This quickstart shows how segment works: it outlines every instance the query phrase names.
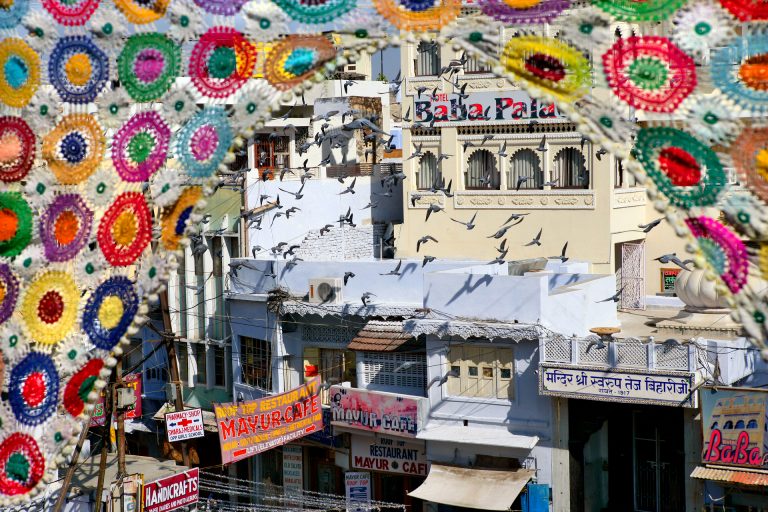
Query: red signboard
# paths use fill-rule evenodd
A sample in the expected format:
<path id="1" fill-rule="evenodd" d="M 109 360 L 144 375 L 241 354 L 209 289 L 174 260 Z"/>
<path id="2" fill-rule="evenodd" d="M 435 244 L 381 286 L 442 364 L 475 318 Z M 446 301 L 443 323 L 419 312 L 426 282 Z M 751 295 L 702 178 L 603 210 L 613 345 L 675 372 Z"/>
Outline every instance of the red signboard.
<path id="1" fill-rule="evenodd" d="M 238 461 L 276 447 L 321 430 L 323 426 L 322 412 L 319 397 L 320 377 L 313 377 L 306 384 L 284 393 L 270 396 L 261 399 L 236 403 L 214 404 L 220 442 L 223 463 L 227 464 Z"/>
<path id="2" fill-rule="evenodd" d="M 169 512 L 198 502 L 199 496 L 199 468 L 194 468 L 185 472 L 144 484 L 142 494 L 143 512 Z"/>
<path id="3" fill-rule="evenodd" d="M 754 468 L 768 470 L 768 392 L 751 388 L 713 388 L 702 390 L 701 397 L 703 442 L 704 448 L 702 456 L 703 462 L 709 464 L 735 466 L 745 469 Z"/>
<path id="4" fill-rule="evenodd" d="M 142 383 L 141 374 L 129 374 L 123 377 L 124 386 L 133 388 L 136 397 L 136 401 L 135 405 L 128 409 L 123 418 L 128 419 L 141 418 L 141 399 Z M 104 405 L 105 399 L 103 390 L 94 406 L 94 410 L 90 422 L 90 427 L 103 426 L 106 422 Z"/>

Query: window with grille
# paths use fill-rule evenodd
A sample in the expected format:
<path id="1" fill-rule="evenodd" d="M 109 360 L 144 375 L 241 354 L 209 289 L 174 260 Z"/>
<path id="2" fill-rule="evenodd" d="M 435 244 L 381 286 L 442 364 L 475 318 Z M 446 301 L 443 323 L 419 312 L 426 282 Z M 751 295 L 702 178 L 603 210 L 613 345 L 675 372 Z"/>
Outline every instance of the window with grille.
<path id="1" fill-rule="evenodd" d="M 332 385 L 348 381 L 355 387 L 356 381 L 355 352 L 338 349 L 330 349 L 305 346 L 303 353 L 304 359 L 304 375 L 305 379 L 316 376 L 320 377 L 323 384 Z M 328 389 L 321 389 L 320 396 L 322 405 L 329 405 L 330 396 Z"/>
<path id="2" fill-rule="evenodd" d="M 430 152 L 426 152 L 419 160 L 419 170 L 417 174 L 417 185 L 419 190 L 426 190 L 431 189 L 435 182 L 440 180 L 442 174 L 438 171 L 437 164 L 437 160 L 434 154 Z"/>
<path id="3" fill-rule="evenodd" d="M 520 184 L 520 189 L 539 189 L 543 187 L 543 173 L 539 156 L 532 149 L 521 149 L 513 154 L 510 160 L 510 164 L 509 177 L 507 185 L 508 189 L 516 189 L 518 179 L 523 178 L 529 178 Z"/>
<path id="4" fill-rule="evenodd" d="M 241 336 L 240 338 L 242 383 L 249 385 L 265 390 L 272 390 L 271 384 L 272 374 L 271 368 L 272 356 L 272 349 L 270 341 Z"/>
<path id="5" fill-rule="evenodd" d="M 578 149 L 569 147 L 563 149 L 558 152 L 554 159 L 553 166 L 552 179 L 555 183 L 555 188 L 590 188 L 590 182 L 589 172 L 586 167 L 586 162 L 584 156 Z"/>
<path id="6" fill-rule="evenodd" d="M 440 62 L 439 47 L 436 42 L 428 42 L 422 41 L 417 48 L 416 68 L 415 73 L 418 76 L 434 76 L 438 75 L 440 68 Z"/>
<path id="7" fill-rule="evenodd" d="M 426 387 L 426 358 L 424 353 L 374 352 L 362 352 L 363 372 L 363 384 L 367 386 L 388 386 L 404 388 L 411 388 L 420 395 Z"/>
<path id="8" fill-rule="evenodd" d="M 500 186 L 500 176 L 494 154 L 487 150 L 477 150 L 472 153 L 468 159 L 465 174 L 465 189 L 493 189 L 498 190 Z"/>
<path id="9" fill-rule="evenodd" d="M 212 345 L 214 368 L 214 385 L 217 387 L 226 387 L 226 348 L 222 346 Z"/>
<path id="10" fill-rule="evenodd" d="M 513 377 L 514 373 L 514 354 L 512 348 L 508 348 L 468 345 L 452 345 L 448 353 L 449 375 L 447 382 L 447 395 L 469 397 L 507 399 L 512 399 L 514 395 Z"/>
<path id="11" fill-rule="evenodd" d="M 176 342 L 176 354 L 179 371 L 180 379 L 185 385 L 188 383 L 189 374 L 188 365 L 188 344 L 185 342 Z"/>
<path id="12" fill-rule="evenodd" d="M 201 343 L 195 343 L 193 345 L 196 370 L 195 377 L 195 384 L 203 386 L 207 385 L 207 353 L 206 346 Z"/>
<path id="13" fill-rule="evenodd" d="M 477 57 L 468 57 L 466 62 L 464 65 L 464 72 L 467 74 L 474 74 L 485 73 L 490 72 L 491 69 L 489 65 L 480 61 Z"/>
<path id="14" fill-rule="evenodd" d="M 254 151 L 255 167 L 260 171 L 260 177 L 265 177 L 273 180 L 275 172 L 279 172 L 283 167 L 290 167 L 290 137 L 286 136 L 279 136 L 270 138 L 268 134 L 258 134 L 254 140 Z"/>

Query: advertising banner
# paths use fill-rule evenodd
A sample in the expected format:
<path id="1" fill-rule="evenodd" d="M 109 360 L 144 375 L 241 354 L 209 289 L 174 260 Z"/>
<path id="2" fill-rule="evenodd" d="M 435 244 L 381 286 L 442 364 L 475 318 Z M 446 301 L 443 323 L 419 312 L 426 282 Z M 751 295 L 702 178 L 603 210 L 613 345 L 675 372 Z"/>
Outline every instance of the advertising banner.
<path id="1" fill-rule="evenodd" d="M 197 503 L 199 498 L 199 468 L 193 468 L 188 471 L 157 480 L 144 484 L 143 489 L 143 512 L 167 512 Z"/>
<path id="2" fill-rule="evenodd" d="M 236 403 L 214 404 L 219 435 L 223 465 L 235 462 L 287 443 L 322 429 L 322 412 L 318 395 L 320 384 L 320 378 L 316 376 L 303 385 L 287 392 L 255 400 Z"/>
<path id="3" fill-rule="evenodd" d="M 165 413 L 165 418 L 167 434 L 169 442 L 175 442 L 200 437 L 204 437 L 204 428 L 202 410 L 199 408 L 181 411 Z"/>
<path id="4" fill-rule="evenodd" d="M 522 90 L 502 91 L 469 93 L 467 97 L 460 102 L 457 95 L 445 93 L 439 93 L 433 98 L 428 94 L 424 94 L 419 98 L 415 98 L 414 122 L 429 123 L 434 120 L 435 124 L 443 122 L 461 122 L 474 121 L 478 122 L 497 121 L 509 121 L 539 119 L 564 118 L 554 104 L 541 104 Z"/>
<path id="5" fill-rule="evenodd" d="M 428 476 L 429 464 L 426 457 L 426 450 L 424 441 L 409 441 L 401 439 L 382 436 L 375 438 L 359 435 L 353 435 L 351 441 L 352 468 L 384 472 L 410 474 L 421 476 Z"/>
<path id="6" fill-rule="evenodd" d="M 283 447 L 283 488 L 285 496 L 292 496 L 301 495 L 303 491 L 303 450 L 301 446 L 287 445 Z"/>
<path id="7" fill-rule="evenodd" d="M 141 374 L 129 374 L 123 377 L 123 381 L 126 387 L 130 387 L 134 389 L 134 393 L 136 397 L 135 405 L 131 406 L 126 412 L 124 416 L 126 420 L 130 419 L 141 418 L 141 398 L 142 384 Z M 105 397 L 103 390 L 94 406 L 94 411 L 91 417 L 90 424 L 91 427 L 102 426 L 106 423 L 104 403 Z"/>
<path id="8" fill-rule="evenodd" d="M 768 422 L 768 391 L 735 388 L 727 389 L 701 389 L 701 412 L 704 450 L 702 456 L 703 463 L 751 468 L 768 469 L 768 435 L 766 423 Z"/>
<path id="9" fill-rule="evenodd" d="M 122 512 L 142 512 L 140 507 L 143 478 L 141 474 L 131 474 L 124 477 L 122 481 L 122 487 L 119 481 L 113 482 L 110 486 L 110 490 L 106 508 L 108 512 L 121 512 L 121 501 L 122 503 Z M 122 499 L 121 496 L 121 487 L 122 489 Z"/>
<path id="10" fill-rule="evenodd" d="M 357 389 L 340 386 L 330 386 L 330 396 L 333 425 L 379 433 L 414 438 L 425 422 L 427 407 L 427 398 Z"/>
<path id="11" fill-rule="evenodd" d="M 695 388 L 697 378 L 695 373 L 665 372 L 636 372 L 627 370 L 617 371 L 599 370 L 544 364 L 540 364 L 539 385 L 540 394 L 554 396 L 562 396 L 574 398 L 586 398 L 594 400 L 690 407 L 697 407 Z"/>
<path id="12" fill-rule="evenodd" d="M 371 493 L 370 474 L 366 472 L 347 472 L 345 475 L 345 490 L 347 506 L 347 512 L 368 512 L 370 508 Z"/>

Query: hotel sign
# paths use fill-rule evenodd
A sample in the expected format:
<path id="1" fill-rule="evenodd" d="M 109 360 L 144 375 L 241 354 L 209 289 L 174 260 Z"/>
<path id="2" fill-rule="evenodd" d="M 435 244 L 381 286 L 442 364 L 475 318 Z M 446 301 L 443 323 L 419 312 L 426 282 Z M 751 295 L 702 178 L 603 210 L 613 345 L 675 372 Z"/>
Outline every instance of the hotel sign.
<path id="1" fill-rule="evenodd" d="M 637 403 L 687 407 L 692 408 L 697 407 L 696 394 L 696 374 L 676 372 L 646 372 L 623 369 L 616 371 L 609 369 L 591 369 L 562 365 L 553 365 L 541 364 L 539 370 L 539 391 L 541 395 L 562 396 L 571 398 L 632 403 Z"/>
<path id="2" fill-rule="evenodd" d="M 414 122 L 429 123 L 434 119 L 435 124 L 442 122 L 464 122 L 509 121 L 526 121 L 543 119 L 566 118 L 557 108 L 554 104 L 542 104 L 520 89 L 513 91 L 469 93 L 468 97 L 459 102 L 459 96 L 455 94 L 439 93 L 433 98 L 427 93 L 422 94 L 421 98 L 414 97 Z"/>
<path id="3" fill-rule="evenodd" d="M 331 412 L 333 425 L 383 434 L 414 438 L 426 420 L 427 404 L 426 398 L 337 386 L 332 386 L 330 390 Z"/>
<path id="4" fill-rule="evenodd" d="M 745 469 L 753 468 L 768 469 L 768 434 L 766 430 L 768 421 L 768 392 L 763 390 L 732 388 L 728 389 L 716 388 L 704 388 L 701 392 L 701 400 L 703 443 L 704 447 L 702 457 L 703 463 L 741 467 Z"/>

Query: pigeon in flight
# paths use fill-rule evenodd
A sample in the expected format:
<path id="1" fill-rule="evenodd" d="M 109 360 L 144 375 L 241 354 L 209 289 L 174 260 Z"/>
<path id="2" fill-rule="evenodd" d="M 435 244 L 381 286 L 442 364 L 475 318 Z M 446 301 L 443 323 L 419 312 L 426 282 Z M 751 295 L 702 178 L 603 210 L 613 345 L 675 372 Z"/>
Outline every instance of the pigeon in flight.
<path id="1" fill-rule="evenodd" d="M 682 269 L 688 271 L 691 269 L 686 266 L 690 263 L 693 263 L 693 260 L 687 259 L 689 260 L 681 261 L 676 255 L 676 253 L 662 255 L 654 260 L 658 261 L 663 264 L 673 263 Z"/>
<path id="2" fill-rule="evenodd" d="M 422 267 L 423 267 L 428 263 L 430 263 L 436 259 L 434 256 L 431 256 L 425 255 L 422 262 Z"/>
<path id="3" fill-rule="evenodd" d="M 663 217 L 654 220 L 648 223 L 649 224 L 644 224 L 638 225 L 638 229 L 639 227 L 644 233 L 648 233 L 654 228 L 660 224 L 663 219 Z"/>
<path id="4" fill-rule="evenodd" d="M 367 307 L 369 305 L 368 302 L 371 298 L 371 297 L 376 295 L 370 292 L 366 292 L 361 296 L 361 300 L 363 304 L 363 305 Z"/>
<path id="5" fill-rule="evenodd" d="M 610 297 L 607 298 L 600 301 L 595 301 L 598 303 L 607 302 L 611 301 L 615 303 L 619 302 L 621 298 L 622 293 L 625 287 L 623 285 L 620 290 L 618 290 L 615 294 Z"/>
<path id="6" fill-rule="evenodd" d="M 400 270 L 402 265 L 402 260 L 399 260 L 399 262 L 395 268 L 387 273 L 381 274 L 379 275 L 393 275 L 400 276 L 401 274 Z"/>
<path id="7" fill-rule="evenodd" d="M 474 222 L 478 212 L 475 212 L 475 213 L 471 219 L 467 222 L 465 222 L 455 219 L 451 217 L 451 220 L 458 223 L 463 225 L 466 226 L 467 230 L 472 230 L 475 226 Z"/>
<path id="8" fill-rule="evenodd" d="M 344 286 L 346 286 L 349 279 L 354 277 L 356 276 L 355 273 L 348 271 L 346 273 L 345 271 L 343 278 L 343 282 Z"/>
<path id="9" fill-rule="evenodd" d="M 425 221 L 426 222 L 429 218 L 432 213 L 436 213 L 445 210 L 440 206 L 436 204 L 431 204 L 427 210 Z"/>
<path id="10" fill-rule="evenodd" d="M 567 245 L 568 247 L 568 242 L 566 242 L 563 247 L 560 255 L 558 256 L 553 256 L 549 258 L 552 259 L 560 259 L 562 263 L 564 263 L 569 259 L 566 255 Z"/>
<path id="11" fill-rule="evenodd" d="M 540 229 L 536 236 L 528 243 L 523 246 L 533 246 L 531 245 L 541 246 L 540 238 L 542 234 L 543 228 L 540 228 Z"/>

